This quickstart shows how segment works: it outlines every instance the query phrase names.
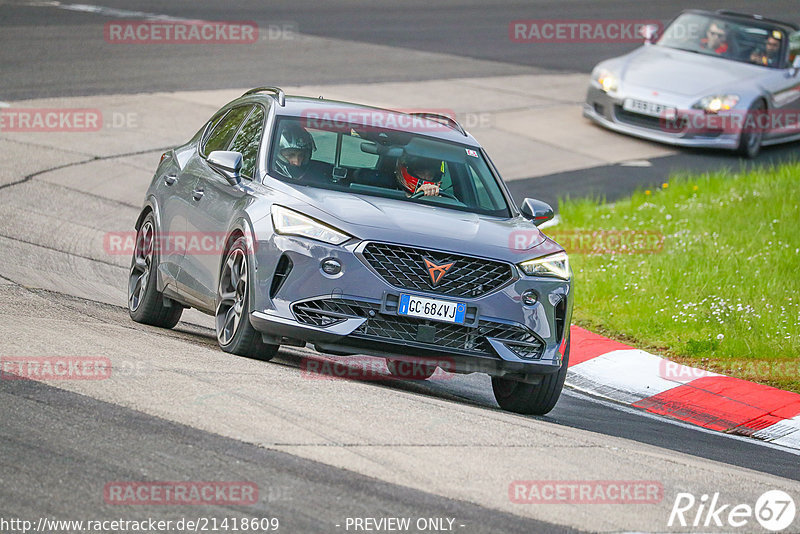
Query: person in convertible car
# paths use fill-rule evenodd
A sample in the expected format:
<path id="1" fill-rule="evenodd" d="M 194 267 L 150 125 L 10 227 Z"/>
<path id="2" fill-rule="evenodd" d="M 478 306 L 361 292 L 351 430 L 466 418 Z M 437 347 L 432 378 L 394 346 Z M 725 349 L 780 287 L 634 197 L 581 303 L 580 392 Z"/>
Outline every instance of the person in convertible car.
<path id="1" fill-rule="evenodd" d="M 702 49 L 706 49 L 718 55 L 725 55 L 729 53 L 729 46 L 727 42 L 727 30 L 725 24 L 719 20 L 715 20 L 710 23 L 706 33 L 706 37 L 700 40 L 700 46 Z"/>
<path id="2" fill-rule="evenodd" d="M 766 38 L 763 49 L 754 50 L 750 57 L 751 62 L 761 65 L 768 66 L 774 66 L 778 64 L 780 60 L 780 50 L 782 34 L 781 31 L 774 31 Z"/>

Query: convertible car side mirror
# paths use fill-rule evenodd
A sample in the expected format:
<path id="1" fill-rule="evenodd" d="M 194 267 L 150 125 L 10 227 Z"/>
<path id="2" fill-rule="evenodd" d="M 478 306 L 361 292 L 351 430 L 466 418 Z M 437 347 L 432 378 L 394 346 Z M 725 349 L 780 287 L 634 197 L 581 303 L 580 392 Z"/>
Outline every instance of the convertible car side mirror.
<path id="1" fill-rule="evenodd" d="M 548 204 L 542 201 L 530 198 L 526 198 L 520 206 L 520 211 L 525 218 L 530 220 L 537 226 L 538 226 L 554 218 L 554 212 L 552 207 Z"/>
<path id="2" fill-rule="evenodd" d="M 791 69 L 792 69 L 791 75 L 796 76 L 800 70 L 800 54 L 798 54 L 794 59 L 792 63 Z"/>
<path id="3" fill-rule="evenodd" d="M 230 151 L 214 151 L 209 154 L 207 160 L 208 164 L 216 171 L 222 175 L 232 186 L 236 186 L 240 184 L 241 180 L 242 154 L 238 152 Z"/>

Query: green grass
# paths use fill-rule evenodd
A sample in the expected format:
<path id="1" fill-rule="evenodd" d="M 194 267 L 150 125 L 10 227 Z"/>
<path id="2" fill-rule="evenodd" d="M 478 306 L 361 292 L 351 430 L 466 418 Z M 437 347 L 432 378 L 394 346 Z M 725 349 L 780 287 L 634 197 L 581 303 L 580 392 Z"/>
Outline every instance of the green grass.
<path id="1" fill-rule="evenodd" d="M 611 204 L 591 199 L 560 201 L 559 208 L 562 223 L 546 232 L 557 238 L 584 231 L 626 230 L 660 232 L 664 237 L 662 250 L 650 253 L 572 253 L 570 258 L 575 277 L 575 322 L 594 330 L 685 363 L 800 393 L 800 205 L 800 163 L 748 172 L 674 176 L 659 190 L 636 192 L 631 198 Z"/>

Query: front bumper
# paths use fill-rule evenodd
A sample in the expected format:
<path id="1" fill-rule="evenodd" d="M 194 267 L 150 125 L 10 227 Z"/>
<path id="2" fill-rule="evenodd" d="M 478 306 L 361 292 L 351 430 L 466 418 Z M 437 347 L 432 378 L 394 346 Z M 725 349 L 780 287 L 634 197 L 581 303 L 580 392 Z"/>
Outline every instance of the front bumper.
<path id="1" fill-rule="evenodd" d="M 372 356 L 449 360 L 451 370 L 464 373 L 485 372 L 494 375 L 514 374 L 540 375 L 560 370 L 571 316 L 572 300 L 569 281 L 524 276 L 512 265 L 514 276 L 498 288 L 477 297 L 452 296 L 393 286 L 373 269 L 362 253 L 365 243 L 353 242 L 339 247 L 300 238 L 273 234 L 269 241 L 260 241 L 255 253 L 256 275 L 250 316 L 251 324 L 262 333 L 267 343 L 292 344 L 312 343 L 319 350 L 336 354 L 367 354 Z M 464 325 L 410 317 L 396 313 L 400 294 L 410 294 L 464 303 L 468 307 Z M 322 271 L 321 262 L 334 257 L 343 267 L 341 273 L 331 276 Z M 523 306 L 520 301 L 521 292 L 534 288 L 539 297 L 534 306 Z"/>
<path id="2" fill-rule="evenodd" d="M 624 110 L 623 105 L 625 98 L 632 98 L 645 101 L 653 100 L 653 96 L 643 91 L 611 95 L 590 84 L 583 108 L 583 116 L 613 131 L 674 146 L 723 149 L 734 150 L 739 146 L 739 133 L 730 131 L 725 127 L 714 127 L 714 123 L 706 117 L 702 111 L 690 109 L 684 102 L 673 106 L 677 109 L 677 117 L 669 122 L 664 119 Z M 662 96 L 660 101 L 665 102 Z"/>

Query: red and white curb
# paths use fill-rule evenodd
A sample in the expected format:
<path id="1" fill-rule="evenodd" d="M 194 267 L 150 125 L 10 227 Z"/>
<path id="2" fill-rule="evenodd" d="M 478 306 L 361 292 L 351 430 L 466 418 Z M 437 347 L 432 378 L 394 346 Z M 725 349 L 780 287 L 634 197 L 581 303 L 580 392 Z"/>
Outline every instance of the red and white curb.
<path id="1" fill-rule="evenodd" d="M 571 330 L 571 347 L 569 367 L 566 383 L 572 388 L 702 427 L 731 434 L 748 436 L 786 447 L 800 449 L 800 395 L 771 387 L 678 364 L 652 354 L 573 326 Z"/>

